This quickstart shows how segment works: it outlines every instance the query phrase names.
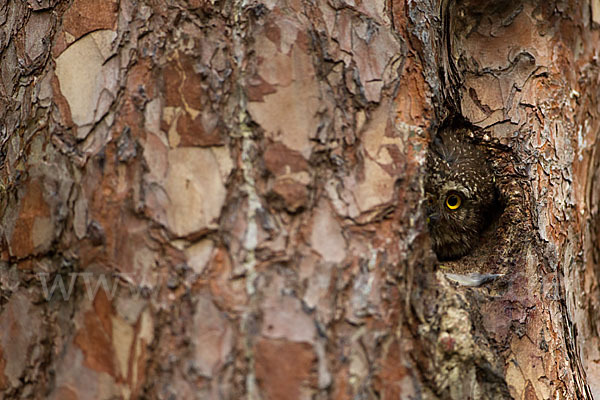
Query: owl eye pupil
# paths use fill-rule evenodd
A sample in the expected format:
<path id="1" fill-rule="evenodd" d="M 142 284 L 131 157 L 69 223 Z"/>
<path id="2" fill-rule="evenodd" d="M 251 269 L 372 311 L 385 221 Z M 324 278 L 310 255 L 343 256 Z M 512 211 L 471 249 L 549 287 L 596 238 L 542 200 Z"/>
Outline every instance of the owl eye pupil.
<path id="1" fill-rule="evenodd" d="M 458 195 L 454 194 L 450 194 L 446 199 L 446 206 L 451 210 L 455 210 L 459 208 L 461 204 L 461 199 Z"/>

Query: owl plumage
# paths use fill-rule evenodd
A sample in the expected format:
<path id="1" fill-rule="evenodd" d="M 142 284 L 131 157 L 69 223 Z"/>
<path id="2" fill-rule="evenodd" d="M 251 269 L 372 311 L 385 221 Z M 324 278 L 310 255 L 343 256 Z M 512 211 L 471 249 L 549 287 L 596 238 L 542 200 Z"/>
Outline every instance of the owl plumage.
<path id="1" fill-rule="evenodd" d="M 449 124 L 439 130 L 431 145 L 427 161 L 428 174 L 425 184 L 427 221 L 434 251 L 440 260 L 456 259 L 469 253 L 476 244 L 482 232 L 489 222 L 489 217 L 497 202 L 497 197 L 493 173 L 488 163 L 485 151 L 479 146 L 469 141 L 467 135 L 470 129 L 456 124 Z"/>

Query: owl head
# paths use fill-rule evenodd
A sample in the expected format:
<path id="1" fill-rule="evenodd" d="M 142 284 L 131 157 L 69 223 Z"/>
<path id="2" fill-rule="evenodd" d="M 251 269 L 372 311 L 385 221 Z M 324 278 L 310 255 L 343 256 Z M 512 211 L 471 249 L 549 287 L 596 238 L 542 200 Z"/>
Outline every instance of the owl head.
<path id="1" fill-rule="evenodd" d="M 490 212 L 496 203 L 496 192 L 493 174 L 486 159 L 486 153 L 474 143 L 468 141 L 467 136 L 468 129 L 449 126 L 440 129 L 432 144 L 427 159 L 428 176 L 425 183 L 426 211 L 428 226 L 434 250 L 440 260 L 456 259 L 465 255 L 476 245 L 483 230 L 487 225 Z"/>

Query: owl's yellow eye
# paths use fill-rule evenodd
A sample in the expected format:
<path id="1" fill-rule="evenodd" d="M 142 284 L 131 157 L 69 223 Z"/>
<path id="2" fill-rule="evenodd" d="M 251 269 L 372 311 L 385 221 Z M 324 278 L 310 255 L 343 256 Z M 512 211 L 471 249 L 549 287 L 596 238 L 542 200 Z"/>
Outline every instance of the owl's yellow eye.
<path id="1" fill-rule="evenodd" d="M 446 201 L 446 206 L 451 210 L 455 210 L 459 208 L 461 204 L 462 201 L 460 196 L 456 194 L 451 194 L 447 196 Z"/>

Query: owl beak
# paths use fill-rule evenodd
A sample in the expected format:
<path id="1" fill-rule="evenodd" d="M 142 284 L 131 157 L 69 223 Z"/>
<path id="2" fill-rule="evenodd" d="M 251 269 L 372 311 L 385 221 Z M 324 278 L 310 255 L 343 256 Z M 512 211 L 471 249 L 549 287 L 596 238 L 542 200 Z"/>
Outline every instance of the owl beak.
<path id="1" fill-rule="evenodd" d="M 432 213 L 428 215 L 427 219 L 427 223 L 430 225 L 438 223 L 440 219 L 440 217 L 438 213 Z"/>

